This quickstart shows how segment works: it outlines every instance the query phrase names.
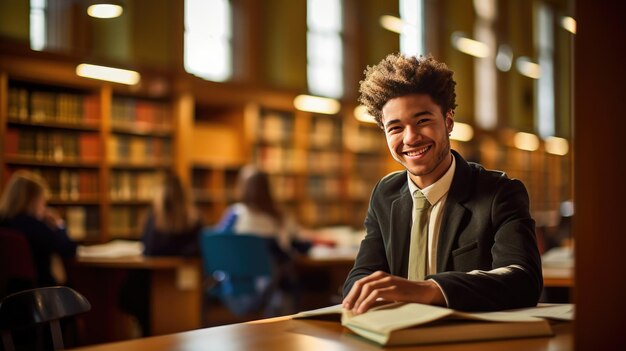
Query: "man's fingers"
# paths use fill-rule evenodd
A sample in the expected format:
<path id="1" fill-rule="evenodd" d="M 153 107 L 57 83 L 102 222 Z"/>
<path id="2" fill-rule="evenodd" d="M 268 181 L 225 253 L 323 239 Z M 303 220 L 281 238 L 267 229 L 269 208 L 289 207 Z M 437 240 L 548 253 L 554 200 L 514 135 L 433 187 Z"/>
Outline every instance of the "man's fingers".
<path id="1" fill-rule="evenodd" d="M 356 281 L 353 285 L 350 291 L 343 301 L 342 306 L 347 309 L 353 309 L 355 303 L 359 298 L 362 289 L 364 285 L 370 282 L 381 278 L 382 277 L 388 276 L 388 274 L 381 271 L 377 271 L 369 275 Z"/>
<path id="2" fill-rule="evenodd" d="M 393 300 L 393 294 L 397 287 L 394 285 L 388 286 L 379 288 L 374 290 L 356 307 L 355 312 L 359 314 L 363 313 L 370 309 L 371 306 L 380 298 L 387 300 Z"/>
<path id="3" fill-rule="evenodd" d="M 366 299 L 377 289 L 383 288 L 389 285 L 392 281 L 392 277 L 388 275 L 383 276 L 376 277 L 378 279 L 368 281 L 362 285 L 360 293 L 358 297 L 354 303 L 353 310 L 357 310 L 365 299 Z"/>

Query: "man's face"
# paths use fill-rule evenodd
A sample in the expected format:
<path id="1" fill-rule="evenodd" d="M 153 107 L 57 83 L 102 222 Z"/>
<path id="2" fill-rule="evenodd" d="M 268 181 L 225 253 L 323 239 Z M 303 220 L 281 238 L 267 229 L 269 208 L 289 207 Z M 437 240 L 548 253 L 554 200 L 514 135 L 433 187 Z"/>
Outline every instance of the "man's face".
<path id="1" fill-rule="evenodd" d="M 438 180 L 448 168 L 451 162 L 449 135 L 453 127 L 452 111 L 447 112 L 445 119 L 441 112 L 441 107 L 433 102 L 430 96 L 426 94 L 411 94 L 389 100 L 382 108 L 382 120 L 388 146 L 393 158 L 405 167 L 408 171 L 412 180 L 422 189 Z"/>

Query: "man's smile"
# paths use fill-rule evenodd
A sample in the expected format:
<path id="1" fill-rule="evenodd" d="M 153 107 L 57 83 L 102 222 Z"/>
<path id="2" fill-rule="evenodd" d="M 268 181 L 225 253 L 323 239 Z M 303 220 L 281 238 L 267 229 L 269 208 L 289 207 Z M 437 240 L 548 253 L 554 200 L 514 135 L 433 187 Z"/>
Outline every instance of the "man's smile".
<path id="1" fill-rule="evenodd" d="M 421 156 L 432 148 L 432 144 L 426 146 L 415 149 L 412 149 L 407 151 L 403 151 L 402 154 L 409 157 L 421 157 Z"/>

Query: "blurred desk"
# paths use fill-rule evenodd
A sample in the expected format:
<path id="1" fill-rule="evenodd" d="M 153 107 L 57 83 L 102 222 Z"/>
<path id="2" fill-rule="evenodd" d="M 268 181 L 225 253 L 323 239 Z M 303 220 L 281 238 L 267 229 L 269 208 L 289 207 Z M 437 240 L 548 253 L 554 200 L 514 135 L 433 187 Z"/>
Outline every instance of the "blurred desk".
<path id="1" fill-rule="evenodd" d="M 276 351 L 287 350 L 311 351 L 326 350 L 345 351 L 416 350 L 489 351 L 493 350 L 526 351 L 550 351 L 573 350 L 573 323 L 562 323 L 552 326 L 556 336 L 534 338 L 486 341 L 482 342 L 458 343 L 404 347 L 383 348 L 355 336 L 337 322 L 306 320 L 293 320 L 287 316 L 261 321 L 210 328 L 181 333 L 84 348 L 83 351 L 123 351 L 138 350 L 167 351 L 208 350 L 229 351 L 268 350 Z"/>
<path id="2" fill-rule="evenodd" d="M 151 326 L 153 335 L 159 335 L 201 328 L 202 293 L 201 288 L 201 270 L 200 259 L 188 259 L 180 257 L 157 257 L 131 256 L 115 258 L 77 258 L 68 265 L 68 277 L 71 285 L 88 298 L 92 305 L 92 311 L 85 315 L 86 330 L 88 337 L 87 343 L 100 343 L 123 339 L 128 336 L 124 323 L 124 316 L 118 308 L 118 299 L 119 289 L 128 270 L 135 269 L 148 270 L 150 274 L 150 298 Z"/>
<path id="3" fill-rule="evenodd" d="M 296 256 L 295 261 L 296 271 L 301 285 L 300 310 L 308 310 L 336 304 L 341 302 L 342 291 L 343 285 L 354 263 L 354 256 L 339 252 L 331 253 L 323 256 Z"/>
<path id="4" fill-rule="evenodd" d="M 544 287 L 555 288 L 572 288 L 574 285 L 574 255 L 572 247 L 556 247 L 549 250 L 542 255 L 542 266 L 544 282 Z"/>
<path id="5" fill-rule="evenodd" d="M 543 267 L 543 273 L 544 287 L 559 287 L 570 288 L 574 287 L 574 276 L 573 269 L 557 269 L 547 268 Z"/>

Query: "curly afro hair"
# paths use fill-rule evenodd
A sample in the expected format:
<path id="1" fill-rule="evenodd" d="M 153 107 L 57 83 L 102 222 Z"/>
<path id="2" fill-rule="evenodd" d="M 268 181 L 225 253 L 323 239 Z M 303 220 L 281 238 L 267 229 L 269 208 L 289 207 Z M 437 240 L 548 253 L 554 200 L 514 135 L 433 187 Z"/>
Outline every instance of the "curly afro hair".
<path id="1" fill-rule="evenodd" d="M 431 56 L 408 56 L 398 53 L 389 55 L 378 64 L 374 66 L 368 66 L 364 72 L 366 77 L 360 82 L 360 93 L 359 102 L 367 108 L 369 114 L 373 116 L 380 127 L 382 127 L 382 108 L 389 100 L 410 94 L 417 93 L 429 95 L 436 104 L 440 106 L 444 117 L 447 112 L 456 108 L 456 98 L 455 87 L 456 83 L 453 78 L 453 71 L 449 70 L 445 64 L 437 61 Z"/>

